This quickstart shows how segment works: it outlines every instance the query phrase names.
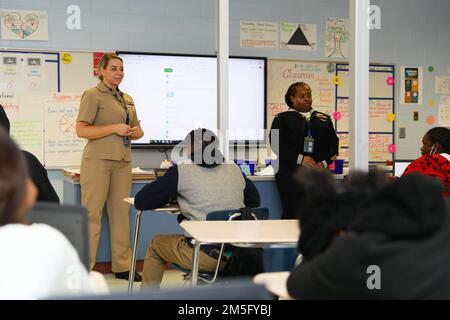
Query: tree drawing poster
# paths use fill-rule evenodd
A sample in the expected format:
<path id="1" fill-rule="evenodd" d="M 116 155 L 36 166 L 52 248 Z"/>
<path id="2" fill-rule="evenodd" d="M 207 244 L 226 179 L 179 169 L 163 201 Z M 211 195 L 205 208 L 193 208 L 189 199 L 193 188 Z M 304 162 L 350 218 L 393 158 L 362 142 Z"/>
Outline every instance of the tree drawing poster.
<path id="1" fill-rule="evenodd" d="M 326 56 L 330 58 L 349 58 L 349 19 L 333 18 L 327 18 L 325 40 L 326 38 Z"/>
<path id="2" fill-rule="evenodd" d="M 25 41 L 29 40 L 40 41 L 48 41 L 48 18 L 47 11 L 4 9 L 0 10 L 0 18 L 1 40 L 10 40 Z"/>
<path id="3" fill-rule="evenodd" d="M 317 24 L 301 24 L 297 23 L 281 22 L 280 25 L 280 48 L 285 49 L 307 51 L 317 51 Z"/>

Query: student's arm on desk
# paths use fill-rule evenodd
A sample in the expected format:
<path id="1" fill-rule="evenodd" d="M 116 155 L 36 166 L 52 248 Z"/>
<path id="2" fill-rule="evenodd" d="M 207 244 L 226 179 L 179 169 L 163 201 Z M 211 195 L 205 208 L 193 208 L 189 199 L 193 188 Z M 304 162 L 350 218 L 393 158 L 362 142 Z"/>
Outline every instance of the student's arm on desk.
<path id="1" fill-rule="evenodd" d="M 171 166 L 165 174 L 154 181 L 144 186 L 136 195 L 134 201 L 134 205 L 136 209 L 141 210 L 149 210 L 161 207 L 168 203 L 171 197 L 176 196 L 177 192 L 178 180 L 178 169 L 176 165 Z"/>
<path id="2" fill-rule="evenodd" d="M 244 191 L 244 202 L 245 206 L 253 208 L 259 207 L 260 205 L 260 197 L 259 192 L 253 182 L 246 177 L 244 173 L 243 175 L 246 183 Z"/>

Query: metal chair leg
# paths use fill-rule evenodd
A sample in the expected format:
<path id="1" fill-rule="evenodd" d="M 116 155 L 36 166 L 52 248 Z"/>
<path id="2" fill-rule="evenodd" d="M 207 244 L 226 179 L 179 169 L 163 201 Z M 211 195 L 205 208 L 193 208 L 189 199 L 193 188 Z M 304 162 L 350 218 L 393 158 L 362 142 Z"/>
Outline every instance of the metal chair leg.
<path id="1" fill-rule="evenodd" d="M 136 214 L 134 230 L 133 241 L 132 257 L 128 282 L 128 292 L 132 292 L 134 282 L 134 278 L 136 267 L 136 263 L 137 251 L 139 235 L 140 229 L 141 215 L 143 211 L 139 210 L 138 210 Z"/>
<path id="2" fill-rule="evenodd" d="M 195 240 L 194 239 L 193 256 L 193 268 L 191 278 L 191 286 L 195 286 L 197 285 L 199 264 L 199 257 L 200 247 L 201 243 Z"/>

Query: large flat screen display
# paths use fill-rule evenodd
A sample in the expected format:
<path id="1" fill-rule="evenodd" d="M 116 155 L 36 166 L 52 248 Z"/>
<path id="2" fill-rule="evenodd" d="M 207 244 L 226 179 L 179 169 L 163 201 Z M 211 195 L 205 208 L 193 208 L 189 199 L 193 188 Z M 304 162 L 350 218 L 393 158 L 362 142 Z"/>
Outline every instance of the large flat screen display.
<path id="1" fill-rule="evenodd" d="M 173 145 L 184 139 L 188 131 L 201 127 L 210 129 L 217 133 L 217 64 L 216 57 L 210 56 L 148 54 L 125 52 L 117 52 L 124 62 L 125 76 L 119 88 L 132 96 L 145 134 L 141 139 L 133 141 L 133 145 Z M 230 142 L 239 144 L 248 143 L 265 143 L 266 67 L 266 58 L 232 57 L 229 61 L 229 126 L 228 133 Z"/>

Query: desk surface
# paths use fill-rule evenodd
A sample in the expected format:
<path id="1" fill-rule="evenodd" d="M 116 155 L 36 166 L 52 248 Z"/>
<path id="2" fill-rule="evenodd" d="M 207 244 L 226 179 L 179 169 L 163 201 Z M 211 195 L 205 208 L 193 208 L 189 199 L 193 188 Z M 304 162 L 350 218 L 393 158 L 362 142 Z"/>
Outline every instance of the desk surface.
<path id="1" fill-rule="evenodd" d="M 148 211 L 158 211 L 175 213 L 180 211 L 180 207 L 176 205 L 170 204 L 168 204 L 163 207 L 158 208 L 150 210 Z M 128 198 L 125 198 L 122 200 L 132 205 L 134 205 L 134 198 L 132 197 Z"/>
<path id="2" fill-rule="evenodd" d="M 299 220 L 268 220 L 248 221 L 244 220 L 234 221 L 190 221 L 184 220 L 180 225 L 185 231 L 198 241 L 204 243 L 253 243 L 257 244 L 284 243 L 296 243 L 300 237 Z"/>
<path id="3" fill-rule="evenodd" d="M 289 270 L 284 272 L 274 272 L 262 273 L 257 275 L 253 278 L 253 282 L 260 284 L 264 284 L 269 291 L 274 294 L 278 296 L 283 300 L 290 300 L 293 298 L 289 294 L 287 290 L 286 283 L 290 274 Z"/>

